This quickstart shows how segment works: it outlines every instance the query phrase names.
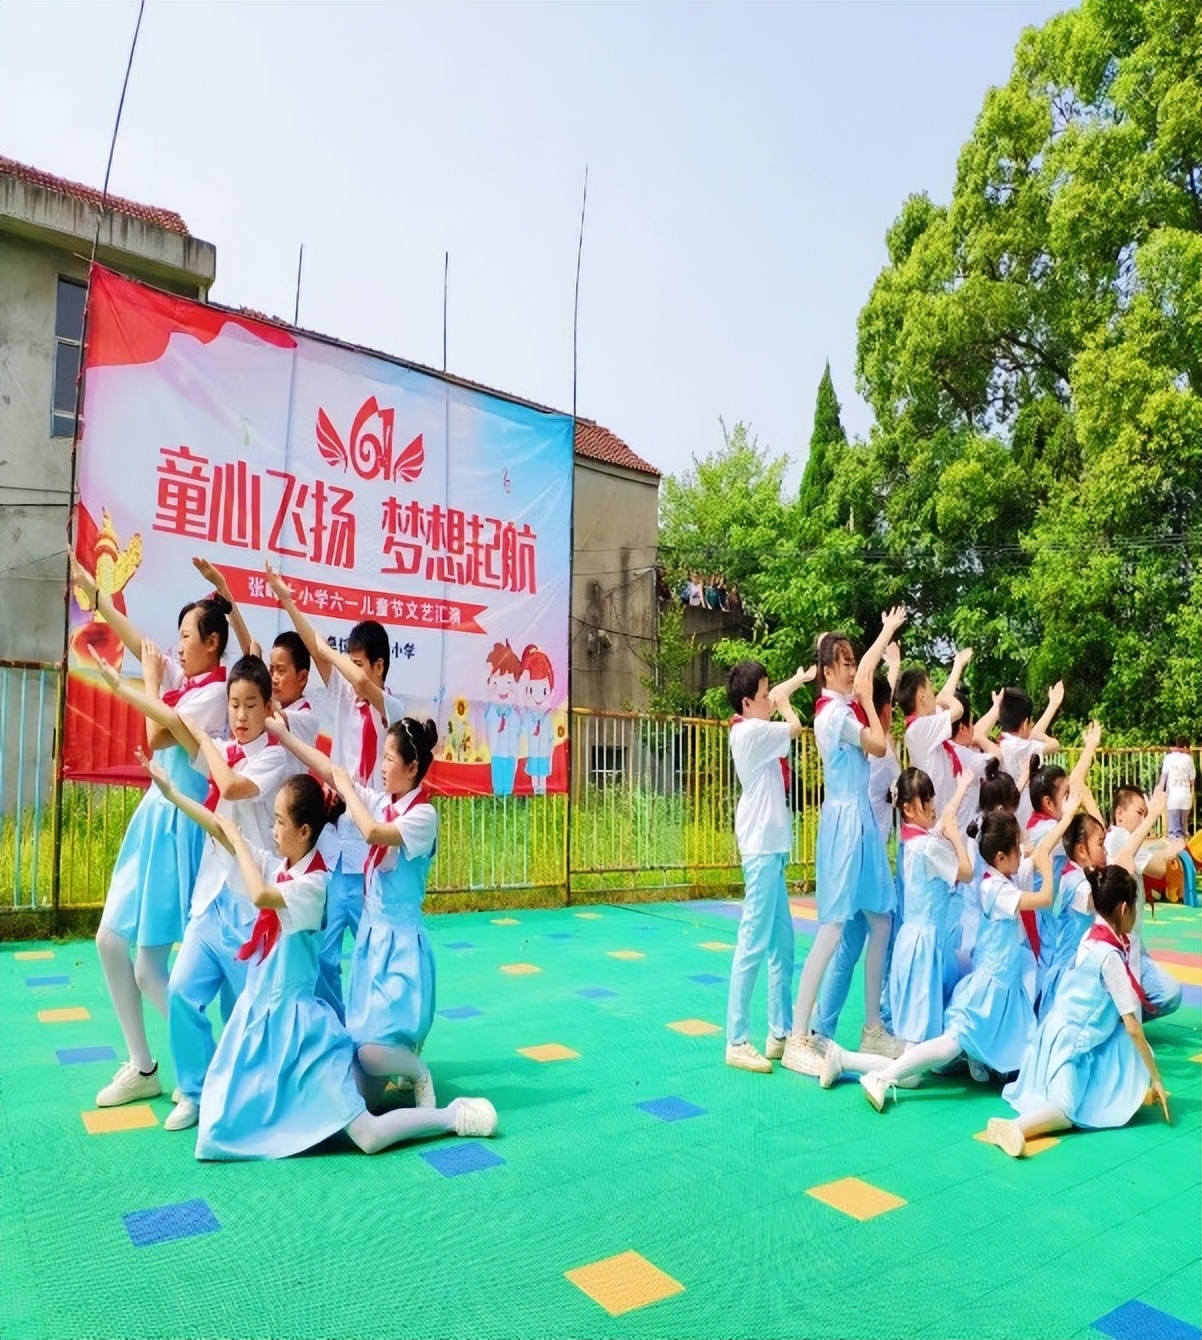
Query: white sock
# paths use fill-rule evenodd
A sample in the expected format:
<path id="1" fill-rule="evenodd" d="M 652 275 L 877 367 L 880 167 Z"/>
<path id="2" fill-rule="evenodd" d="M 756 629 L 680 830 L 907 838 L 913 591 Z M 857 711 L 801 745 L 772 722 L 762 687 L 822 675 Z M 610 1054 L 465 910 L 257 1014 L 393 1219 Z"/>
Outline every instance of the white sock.
<path id="1" fill-rule="evenodd" d="M 880 1012 L 880 1002 L 882 993 L 884 960 L 888 945 L 892 919 L 891 914 L 865 913 L 869 928 L 869 934 L 865 954 L 864 980 L 865 990 L 865 1011 L 864 1024 L 866 1028 L 879 1027 L 881 1023 Z"/>
<path id="2" fill-rule="evenodd" d="M 904 1052 L 902 1056 L 879 1068 L 877 1073 L 889 1083 L 926 1073 L 935 1067 L 952 1061 L 962 1050 L 957 1033 L 945 1033 L 939 1037 L 916 1045 Z"/>
<path id="3" fill-rule="evenodd" d="M 137 985 L 128 942 L 103 926 L 97 931 L 96 944 L 109 993 L 123 1034 L 129 1058 L 141 1073 L 150 1071 L 154 1063 L 150 1052 L 144 1024 L 142 998 Z"/>
<path id="4" fill-rule="evenodd" d="M 826 970 L 837 948 L 842 935 L 843 922 L 820 924 L 812 945 L 803 965 L 794 1013 L 793 1037 L 804 1040 L 808 1035 L 813 1008 Z"/>

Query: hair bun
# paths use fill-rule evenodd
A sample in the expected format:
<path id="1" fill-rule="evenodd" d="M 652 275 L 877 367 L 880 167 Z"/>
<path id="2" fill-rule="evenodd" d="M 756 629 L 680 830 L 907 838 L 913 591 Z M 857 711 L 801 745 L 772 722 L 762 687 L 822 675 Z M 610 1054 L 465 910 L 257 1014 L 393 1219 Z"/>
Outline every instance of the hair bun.
<path id="1" fill-rule="evenodd" d="M 986 765 L 983 775 L 985 779 L 992 781 L 996 779 L 1002 769 L 1002 765 L 1001 760 L 994 756 L 989 759 Z"/>
<path id="2" fill-rule="evenodd" d="M 205 597 L 205 602 L 214 605 L 224 614 L 228 616 L 233 611 L 233 605 L 231 601 L 219 593 L 215 591 Z"/>
<path id="3" fill-rule="evenodd" d="M 438 739 L 438 729 L 436 723 L 431 719 L 426 719 L 422 726 L 422 730 L 425 742 L 432 751 Z"/>

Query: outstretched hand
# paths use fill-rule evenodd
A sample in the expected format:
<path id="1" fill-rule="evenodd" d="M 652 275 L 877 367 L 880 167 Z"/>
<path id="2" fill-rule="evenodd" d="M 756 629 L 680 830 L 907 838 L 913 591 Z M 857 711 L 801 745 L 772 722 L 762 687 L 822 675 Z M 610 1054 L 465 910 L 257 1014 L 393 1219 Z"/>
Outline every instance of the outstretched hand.
<path id="1" fill-rule="evenodd" d="M 115 668 L 99 654 L 98 650 L 95 646 L 89 645 L 88 649 L 96 668 L 101 676 L 110 687 L 114 687 L 118 684 L 120 676 Z"/>
<path id="2" fill-rule="evenodd" d="M 905 622 L 908 614 L 907 607 L 900 604 L 881 614 L 883 630 L 887 631 L 891 642 L 894 635 Z"/>
<path id="3" fill-rule="evenodd" d="M 266 561 L 264 567 L 266 578 L 271 590 L 282 603 L 292 598 L 292 592 L 278 571 L 271 565 L 270 561 Z"/>
<path id="4" fill-rule="evenodd" d="M 1101 740 L 1102 732 L 1102 725 L 1100 721 L 1096 719 L 1090 722 L 1083 735 L 1083 747 L 1091 749 L 1096 749 Z"/>
<path id="5" fill-rule="evenodd" d="M 69 562 L 71 575 L 73 583 L 85 593 L 94 607 L 97 596 L 97 584 L 94 578 L 83 566 L 74 553 L 69 553 Z"/>
<path id="6" fill-rule="evenodd" d="M 228 583 L 224 575 L 216 566 L 203 556 L 195 556 L 192 560 L 194 566 L 203 578 L 213 586 L 215 592 L 226 600 L 232 602 L 232 597 Z"/>

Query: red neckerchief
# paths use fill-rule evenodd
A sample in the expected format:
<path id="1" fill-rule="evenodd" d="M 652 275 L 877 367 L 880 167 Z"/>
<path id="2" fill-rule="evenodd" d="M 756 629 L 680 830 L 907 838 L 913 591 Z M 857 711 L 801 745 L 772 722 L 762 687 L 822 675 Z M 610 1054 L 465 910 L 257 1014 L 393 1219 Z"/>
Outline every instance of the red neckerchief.
<path id="1" fill-rule="evenodd" d="M 954 779 L 959 777 L 963 771 L 963 765 L 953 744 L 949 741 L 941 741 L 943 749 L 949 757 Z"/>
<path id="2" fill-rule="evenodd" d="M 900 840 L 904 842 L 927 836 L 929 830 L 924 829 L 917 825 L 903 822 L 900 828 Z"/>
<path id="3" fill-rule="evenodd" d="M 369 849 L 364 868 L 365 878 L 380 866 L 390 848 L 390 845 L 373 845 Z M 401 812 L 398 801 L 404 798 L 393 794 L 384 809 L 382 817 L 384 823 L 392 823 Z M 428 794 L 423 785 L 419 784 L 406 811 L 417 804 L 428 803 Z"/>
<path id="4" fill-rule="evenodd" d="M 1156 1011 L 1139 981 L 1132 972 L 1129 965 L 1129 953 L 1130 943 L 1128 935 L 1120 936 L 1105 922 L 1096 920 L 1084 938 L 1111 946 L 1118 951 L 1123 962 L 1129 980 L 1145 1012 L 1154 1016 Z"/>
<path id="5" fill-rule="evenodd" d="M 1054 825 L 1056 821 L 1047 816 L 1040 813 L 1033 812 L 1026 822 L 1026 827 L 1029 832 L 1042 823 L 1049 823 Z"/>
<path id="6" fill-rule="evenodd" d="M 246 757 L 245 750 L 233 740 L 224 744 L 226 764 L 232 769 Z M 211 776 L 208 781 L 207 793 L 203 802 L 205 808 L 211 812 L 215 812 L 221 797 L 220 787 Z"/>
<path id="7" fill-rule="evenodd" d="M 260 963 L 273 951 L 281 933 L 281 925 L 277 910 L 273 908 L 263 908 L 259 912 L 249 938 L 238 950 L 236 956 L 240 960 L 249 960 L 258 950 Z M 327 871 L 327 867 L 320 853 L 316 849 L 302 874 Z M 279 884 L 290 882 L 294 876 L 284 867 L 276 873 L 275 882 Z"/>
<path id="8" fill-rule="evenodd" d="M 175 708 L 182 698 L 188 693 L 212 683 L 224 683 L 228 675 L 225 666 L 219 666 L 214 669 L 201 675 L 189 677 L 185 677 L 180 687 L 161 692 L 161 700 L 164 705 L 170 708 Z"/>
<path id="9" fill-rule="evenodd" d="M 1028 941 L 1037 960 L 1039 956 L 1041 943 L 1035 911 L 1030 909 L 1019 909 L 1018 915 L 1026 933 Z M 996 877 L 1006 878 L 1003 876 L 994 875 L 988 867 L 984 873 L 983 878 Z"/>
<path id="10" fill-rule="evenodd" d="M 792 793 L 792 770 L 788 757 L 782 756 L 779 761 L 786 797 L 790 797 Z M 737 714 L 731 719 L 731 728 L 745 721 L 747 719 Z"/>
<path id="11" fill-rule="evenodd" d="M 866 711 L 861 703 L 855 699 L 844 699 L 840 696 L 829 694 L 824 691 L 819 696 L 815 705 L 815 720 L 834 701 L 844 701 L 852 714 L 863 727 L 868 727 L 869 723 Z"/>
<path id="12" fill-rule="evenodd" d="M 375 715 L 369 702 L 360 700 L 356 705 L 361 718 L 361 742 L 358 779 L 362 785 L 366 786 L 370 784 L 375 769 L 378 745 L 378 732 L 375 722 Z"/>

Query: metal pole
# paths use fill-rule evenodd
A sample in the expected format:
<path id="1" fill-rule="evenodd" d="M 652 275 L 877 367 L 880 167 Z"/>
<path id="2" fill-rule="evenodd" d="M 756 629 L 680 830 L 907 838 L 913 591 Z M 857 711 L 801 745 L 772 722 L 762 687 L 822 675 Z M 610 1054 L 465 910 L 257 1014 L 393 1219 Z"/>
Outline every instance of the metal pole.
<path id="1" fill-rule="evenodd" d="M 304 245 L 302 241 L 299 249 L 294 308 L 294 327 L 299 326 L 299 308 L 303 262 L 303 257 Z"/>

